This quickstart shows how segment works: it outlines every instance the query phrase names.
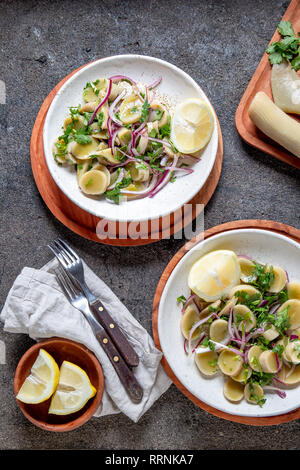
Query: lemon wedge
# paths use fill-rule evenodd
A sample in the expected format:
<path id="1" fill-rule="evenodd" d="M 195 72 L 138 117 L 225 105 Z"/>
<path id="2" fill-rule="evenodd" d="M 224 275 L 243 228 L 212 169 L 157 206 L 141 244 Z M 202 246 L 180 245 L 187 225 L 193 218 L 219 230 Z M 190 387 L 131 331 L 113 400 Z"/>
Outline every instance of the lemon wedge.
<path id="1" fill-rule="evenodd" d="M 191 98 L 183 101 L 175 109 L 171 125 L 171 139 L 177 149 L 182 153 L 194 153 L 205 147 L 211 138 L 214 127 L 214 119 L 213 114 L 208 104 L 203 100 L 195 98 Z"/>
<path id="2" fill-rule="evenodd" d="M 62 415 L 67 415 L 78 411 L 84 407 L 88 400 L 96 394 L 96 390 L 91 383 L 88 376 L 85 371 L 78 366 L 68 361 L 64 361 L 61 366 L 58 385 L 56 390 L 52 398 L 49 410 L 49 414 Z"/>
<path id="3" fill-rule="evenodd" d="M 196 261 L 190 270 L 188 278 L 188 284 L 190 289 L 201 298 L 208 302 L 214 301 L 229 293 L 230 289 L 239 283 L 240 273 L 240 267 L 238 259 L 235 253 L 229 250 L 216 250 L 205 255 Z"/>
<path id="4" fill-rule="evenodd" d="M 55 390 L 59 380 L 59 368 L 53 357 L 48 352 L 41 348 L 36 360 L 31 368 L 30 375 L 26 378 L 19 391 L 16 397 L 19 400 L 25 403 L 32 404 L 40 403 L 48 399 L 52 395 Z"/>
<path id="5" fill-rule="evenodd" d="M 284 112 L 291 113 L 300 114 L 300 78 L 294 69 L 292 69 L 291 65 L 284 61 L 279 64 L 274 64 L 272 68 L 271 79 L 272 92 L 275 104 L 281 108 Z"/>

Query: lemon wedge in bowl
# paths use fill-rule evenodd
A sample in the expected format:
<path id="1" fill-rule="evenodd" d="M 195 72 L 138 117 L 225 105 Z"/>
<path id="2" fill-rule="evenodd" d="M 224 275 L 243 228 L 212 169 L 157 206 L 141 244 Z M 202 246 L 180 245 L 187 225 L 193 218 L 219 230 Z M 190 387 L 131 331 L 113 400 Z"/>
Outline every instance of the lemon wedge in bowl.
<path id="1" fill-rule="evenodd" d="M 24 403 L 35 404 L 45 401 L 52 395 L 56 388 L 59 380 L 59 368 L 53 357 L 48 352 L 41 348 L 28 376 L 23 383 L 16 397 L 19 400 Z"/>
<path id="2" fill-rule="evenodd" d="M 50 414 L 61 415 L 67 415 L 78 411 L 84 407 L 88 400 L 96 394 L 96 390 L 91 383 L 88 376 L 85 371 L 78 366 L 68 361 L 64 361 L 61 366 L 58 385 L 56 390 L 51 400 L 49 411 Z"/>
<path id="3" fill-rule="evenodd" d="M 203 100 L 196 98 L 190 98 L 181 102 L 175 109 L 171 125 L 171 139 L 178 151 L 182 153 L 190 154 L 198 151 L 205 147 L 211 138 L 214 127 L 214 117 L 209 105 Z"/>
<path id="4" fill-rule="evenodd" d="M 215 250 L 203 256 L 195 262 L 190 270 L 188 278 L 188 284 L 190 289 L 201 298 L 208 302 L 214 301 L 228 294 L 231 288 L 235 286 L 239 283 L 240 275 L 240 267 L 238 259 L 235 253 L 229 250 Z"/>

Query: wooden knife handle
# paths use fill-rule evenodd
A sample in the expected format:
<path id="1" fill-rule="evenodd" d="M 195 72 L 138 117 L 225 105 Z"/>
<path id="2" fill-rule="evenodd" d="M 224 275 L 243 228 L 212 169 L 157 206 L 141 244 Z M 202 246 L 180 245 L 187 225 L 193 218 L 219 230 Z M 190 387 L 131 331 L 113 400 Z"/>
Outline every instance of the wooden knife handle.
<path id="1" fill-rule="evenodd" d="M 100 301 L 97 300 L 90 305 L 91 309 L 100 323 L 107 332 L 117 348 L 122 355 L 124 360 L 130 367 L 134 367 L 138 366 L 139 362 L 139 358 L 137 354 L 134 349 L 120 329 L 116 323 L 105 308 Z"/>
<path id="2" fill-rule="evenodd" d="M 119 376 L 120 380 L 132 401 L 138 403 L 142 400 L 143 396 L 143 390 L 134 375 L 132 371 L 125 362 L 119 352 L 116 348 L 111 339 L 104 330 L 96 332 L 96 336 L 103 349 L 106 353 L 114 368 Z"/>

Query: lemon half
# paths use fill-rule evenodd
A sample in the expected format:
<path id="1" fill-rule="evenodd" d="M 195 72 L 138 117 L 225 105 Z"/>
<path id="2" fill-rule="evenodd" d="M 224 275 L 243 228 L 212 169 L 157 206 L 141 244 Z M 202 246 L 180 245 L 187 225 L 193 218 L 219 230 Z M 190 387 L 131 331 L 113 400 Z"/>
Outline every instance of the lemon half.
<path id="1" fill-rule="evenodd" d="M 214 119 L 212 111 L 206 102 L 197 98 L 191 98 L 183 101 L 176 108 L 172 119 L 171 130 L 171 139 L 177 149 L 182 153 L 194 153 L 205 147 L 211 138 L 214 127 Z"/>
<path id="2" fill-rule="evenodd" d="M 52 398 L 49 410 L 49 414 L 64 415 L 76 412 L 83 408 L 87 401 L 96 394 L 96 390 L 91 383 L 88 376 L 85 371 L 78 366 L 68 361 L 64 361 L 61 365 L 58 386 Z"/>
<path id="3" fill-rule="evenodd" d="M 41 348 L 36 360 L 31 368 L 30 375 L 26 378 L 19 391 L 16 397 L 19 400 L 25 403 L 32 404 L 40 403 L 50 398 L 57 386 L 59 379 L 59 368 L 53 357 L 48 352 Z"/>
<path id="4" fill-rule="evenodd" d="M 201 298 L 208 302 L 214 301 L 228 294 L 231 288 L 239 283 L 240 275 L 240 267 L 238 259 L 235 253 L 229 250 L 216 250 L 205 255 L 196 261 L 193 265 L 189 273 L 188 280 L 188 284 L 190 289 Z"/>

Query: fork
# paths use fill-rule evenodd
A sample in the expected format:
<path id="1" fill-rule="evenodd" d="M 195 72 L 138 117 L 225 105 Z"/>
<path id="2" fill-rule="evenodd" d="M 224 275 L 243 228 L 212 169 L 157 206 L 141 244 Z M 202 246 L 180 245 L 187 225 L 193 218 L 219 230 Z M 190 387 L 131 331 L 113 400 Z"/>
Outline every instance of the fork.
<path id="1" fill-rule="evenodd" d="M 103 304 L 89 289 L 85 281 L 83 265 L 81 258 L 78 255 L 68 244 L 59 238 L 50 243 L 48 246 L 63 267 L 68 273 L 79 285 L 87 299 L 92 312 L 107 332 L 127 363 L 131 367 L 136 367 L 139 363 L 139 357 L 119 327 L 112 318 Z"/>
<path id="2" fill-rule="evenodd" d="M 134 375 L 131 369 L 129 368 L 102 326 L 96 321 L 90 310 L 87 298 L 83 294 L 74 283 L 74 282 L 60 266 L 55 271 L 56 279 L 62 290 L 72 306 L 79 310 L 84 316 L 90 325 L 96 338 L 108 357 L 120 379 L 120 380 L 132 401 L 138 403 L 142 400 L 143 394 L 143 390 Z"/>

